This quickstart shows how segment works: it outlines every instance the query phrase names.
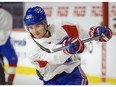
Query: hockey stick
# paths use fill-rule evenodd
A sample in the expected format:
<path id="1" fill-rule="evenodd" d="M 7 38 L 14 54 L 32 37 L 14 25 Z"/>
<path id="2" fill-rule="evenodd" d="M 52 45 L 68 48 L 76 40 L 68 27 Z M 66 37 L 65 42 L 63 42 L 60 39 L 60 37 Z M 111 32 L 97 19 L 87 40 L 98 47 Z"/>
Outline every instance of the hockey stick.
<path id="1" fill-rule="evenodd" d="M 36 41 L 35 41 L 33 37 L 32 38 L 32 39 L 42 50 L 47 52 L 48 53 L 52 53 L 56 52 L 69 48 L 70 46 L 78 40 L 78 38 L 74 40 L 71 44 L 71 45 L 67 46 L 63 46 L 58 48 L 53 49 L 49 49 L 43 46 Z M 101 36 L 104 36 L 102 35 L 94 37 L 87 38 L 89 39 L 81 40 L 85 43 L 88 42 L 99 39 Z M 29 29 L 27 29 L 31 36 L 32 36 L 31 31 L 30 33 Z"/>
<path id="2" fill-rule="evenodd" d="M 3 69 L 4 67 L 3 60 L 0 58 L 0 63 L 2 67 Z"/>
<path id="3" fill-rule="evenodd" d="M 0 58 L 0 63 L 2 67 L 3 68 L 5 73 L 8 74 L 7 70 L 4 68 L 3 60 Z"/>
<path id="4" fill-rule="evenodd" d="M 42 50 L 47 52 L 48 53 L 52 53 L 57 52 L 68 48 L 72 45 L 60 47 L 59 48 L 51 49 L 46 48 L 40 44 L 32 38 L 33 40 Z M 99 39 L 101 36 L 95 36 L 97 37 L 93 37 L 83 40 L 81 40 L 85 43 L 95 40 Z M 79 38 L 75 39 L 72 43 L 72 44 L 75 43 L 78 39 Z"/>

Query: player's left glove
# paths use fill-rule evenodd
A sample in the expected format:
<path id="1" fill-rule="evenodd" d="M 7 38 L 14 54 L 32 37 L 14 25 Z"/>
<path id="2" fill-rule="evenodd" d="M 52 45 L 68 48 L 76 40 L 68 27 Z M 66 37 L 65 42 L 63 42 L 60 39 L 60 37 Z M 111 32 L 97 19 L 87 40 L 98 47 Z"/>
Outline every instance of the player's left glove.
<path id="1" fill-rule="evenodd" d="M 69 48 L 63 50 L 65 54 L 66 53 L 66 54 L 77 54 L 77 53 L 82 53 L 84 51 L 84 43 L 78 38 L 79 39 L 72 44 L 72 41 L 74 41 L 74 38 L 71 38 L 71 37 L 65 37 L 62 42 L 62 44 L 63 46 L 71 46 Z M 71 45 L 72 44 L 72 45 Z"/>
<path id="2" fill-rule="evenodd" d="M 90 28 L 90 32 L 89 33 L 90 37 L 94 37 L 100 35 L 102 35 L 99 40 L 99 41 L 104 42 L 105 42 L 112 38 L 112 33 L 111 29 L 105 26 L 95 26 Z"/>

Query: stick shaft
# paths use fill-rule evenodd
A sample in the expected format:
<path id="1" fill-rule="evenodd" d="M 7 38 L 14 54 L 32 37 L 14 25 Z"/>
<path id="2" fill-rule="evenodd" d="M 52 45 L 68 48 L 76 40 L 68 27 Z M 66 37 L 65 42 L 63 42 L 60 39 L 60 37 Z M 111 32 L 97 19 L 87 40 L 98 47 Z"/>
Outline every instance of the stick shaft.
<path id="1" fill-rule="evenodd" d="M 87 39 L 83 40 L 81 40 L 85 43 L 95 40 L 97 40 L 101 37 L 99 36 L 95 36 L 97 37 L 91 37 Z M 55 52 L 63 50 L 68 48 L 72 45 L 68 46 L 65 46 L 54 49 L 51 49 L 52 52 Z M 75 38 L 75 43 L 77 39 L 78 41 L 78 37 L 76 40 Z M 74 42 L 73 41 L 73 43 L 74 43 Z"/>
<path id="2" fill-rule="evenodd" d="M 94 40 L 98 40 L 101 36 L 95 36 L 97 37 L 92 37 L 81 41 L 85 42 L 83 43 L 89 42 Z"/>

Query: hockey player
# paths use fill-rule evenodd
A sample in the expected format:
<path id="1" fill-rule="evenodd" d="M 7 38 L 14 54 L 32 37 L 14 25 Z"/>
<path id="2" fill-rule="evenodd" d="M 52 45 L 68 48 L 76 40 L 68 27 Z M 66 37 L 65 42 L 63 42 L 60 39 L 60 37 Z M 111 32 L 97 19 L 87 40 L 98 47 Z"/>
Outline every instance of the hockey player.
<path id="1" fill-rule="evenodd" d="M 87 35 L 86 34 L 80 27 L 79 25 L 76 25 L 68 23 L 58 22 L 51 25 L 48 25 L 48 24 L 45 12 L 44 11 L 41 7 L 37 6 L 30 8 L 26 11 L 26 13 L 24 17 L 24 24 L 26 29 L 29 33 L 27 41 L 27 48 L 28 54 L 32 64 L 36 67 L 39 78 L 43 81 L 44 85 L 86 85 L 88 84 L 88 80 L 86 76 L 80 66 L 80 60 L 77 56 L 78 54 L 83 52 L 85 44 L 80 40 L 88 37 L 87 36 L 89 36 L 89 34 Z M 100 37 L 99 41 L 104 42 L 108 41 L 112 36 L 112 33 L 110 29 L 104 26 L 95 26 L 97 27 L 92 27 L 90 31 L 90 36 L 93 37 L 99 35 L 103 34 L 102 33 L 106 35 L 107 39 L 104 39 L 104 37 Z M 59 52 L 49 53 L 47 52 L 37 45 L 37 43 L 38 43 L 45 47 L 49 49 L 52 49 L 57 48 L 61 46 L 66 46 L 71 45 L 70 47 L 64 50 L 58 51 Z M 78 39 L 72 46 L 71 44 L 77 37 Z"/>
<path id="2" fill-rule="evenodd" d="M 10 35 L 12 28 L 12 22 L 13 18 L 12 20 L 12 15 L 8 12 L 5 10 L 1 8 L 0 9 L 0 53 L 1 57 L 5 57 L 4 58 L 6 57 L 8 61 L 9 66 L 8 71 L 8 79 L 6 80 L 8 82 L 5 84 L 12 85 L 13 83 L 13 82 L 15 75 L 16 68 L 18 59 L 17 60 L 17 56 L 11 42 Z M 0 79 L 1 78 L 5 78 L 5 76 L 1 76 L 2 75 L 6 75 L 2 73 L 4 72 L 2 71 L 1 73 L 0 71 L 1 75 L 0 73 Z M 5 81 L 0 81 L 4 83 Z M 4 66 L 0 66 L 0 67 L 4 68 L 2 67 Z M 1 69 L 3 70 L 5 69 Z M 5 79 L 1 79 L 3 80 Z"/>

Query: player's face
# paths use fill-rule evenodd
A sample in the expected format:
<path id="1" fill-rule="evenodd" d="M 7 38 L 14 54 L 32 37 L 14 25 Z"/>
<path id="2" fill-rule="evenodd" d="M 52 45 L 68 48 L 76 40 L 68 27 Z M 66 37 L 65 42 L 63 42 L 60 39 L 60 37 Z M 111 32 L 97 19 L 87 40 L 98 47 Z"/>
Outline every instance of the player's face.
<path id="1" fill-rule="evenodd" d="M 44 35 L 46 31 L 44 28 L 44 25 L 40 23 L 38 24 L 29 26 L 28 28 L 29 30 L 35 38 L 42 38 Z"/>

